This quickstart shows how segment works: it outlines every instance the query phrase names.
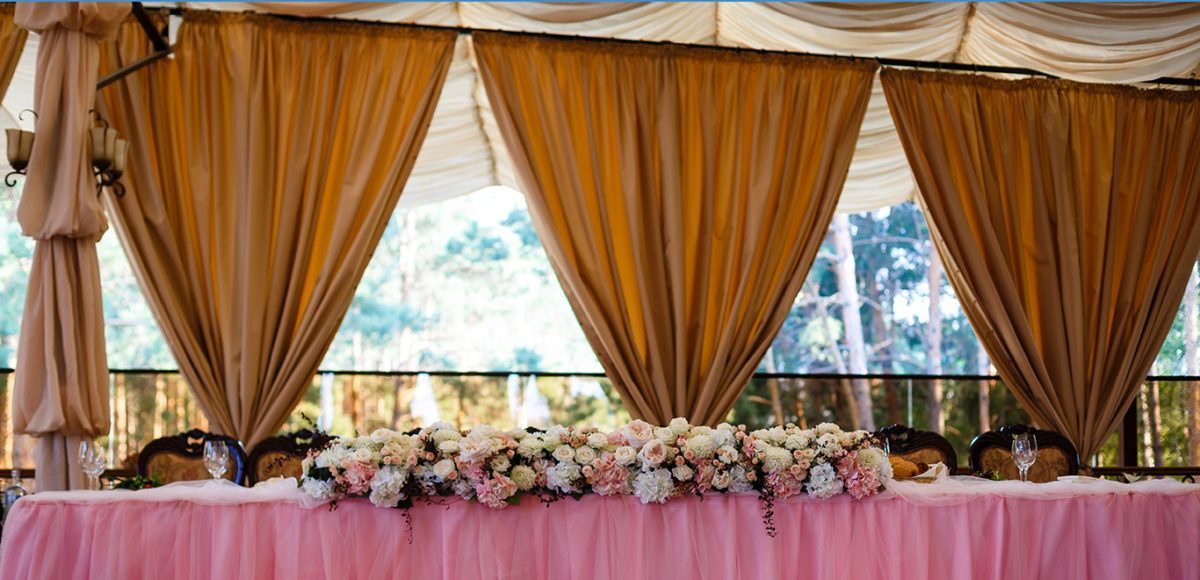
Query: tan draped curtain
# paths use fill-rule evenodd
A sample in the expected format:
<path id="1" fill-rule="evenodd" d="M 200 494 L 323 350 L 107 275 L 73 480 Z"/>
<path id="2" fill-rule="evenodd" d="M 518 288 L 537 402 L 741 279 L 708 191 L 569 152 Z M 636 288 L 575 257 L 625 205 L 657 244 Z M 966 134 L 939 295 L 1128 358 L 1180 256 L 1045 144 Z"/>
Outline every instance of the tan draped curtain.
<path id="1" fill-rule="evenodd" d="M 869 97 L 875 63 L 723 51 L 711 49 L 526 38 L 478 32 L 474 37 L 482 78 L 529 203 L 532 218 L 571 305 L 607 373 L 633 415 L 661 424 L 678 415 L 709 425 L 723 420 L 777 333 L 829 227 Z"/>
<path id="2" fill-rule="evenodd" d="M 1008 81 L 975 76 L 884 70 L 882 77 L 890 107 L 920 189 L 922 202 L 951 281 L 972 324 L 1008 387 L 1039 425 L 1060 431 L 1072 440 L 1085 460 L 1099 450 L 1130 404 L 1152 364 L 1176 314 L 1200 243 L 1200 92 L 1153 91 L 1061 81 L 1033 80 Z"/>
<path id="3" fill-rule="evenodd" d="M 40 33 L 35 89 L 35 106 L 38 116 L 37 132 L 18 209 L 18 218 L 24 234 L 36 240 L 18 346 L 13 399 L 13 431 L 37 436 L 35 455 L 38 491 L 71 489 L 83 486 L 84 478 L 78 464 L 77 450 L 81 439 L 107 434 L 109 427 L 108 378 L 98 260 L 95 245 L 107 228 L 92 174 L 87 132 L 94 100 L 100 41 L 113 32 L 130 9 L 129 4 L 65 3 L 57 4 L 21 4 L 16 8 L 15 21 L 23 28 Z"/>
<path id="4" fill-rule="evenodd" d="M 104 90 L 102 111 L 131 143 L 126 197 L 108 199 L 108 206 L 135 272 L 185 378 L 215 428 L 250 445 L 277 432 L 306 391 L 350 303 L 359 280 L 387 224 L 423 141 L 445 77 L 456 36 L 453 31 L 400 29 L 348 23 L 297 23 L 265 16 L 188 13 L 179 31 L 175 56 Z M 132 30 L 108 56 L 110 66 L 132 61 L 148 49 Z"/>

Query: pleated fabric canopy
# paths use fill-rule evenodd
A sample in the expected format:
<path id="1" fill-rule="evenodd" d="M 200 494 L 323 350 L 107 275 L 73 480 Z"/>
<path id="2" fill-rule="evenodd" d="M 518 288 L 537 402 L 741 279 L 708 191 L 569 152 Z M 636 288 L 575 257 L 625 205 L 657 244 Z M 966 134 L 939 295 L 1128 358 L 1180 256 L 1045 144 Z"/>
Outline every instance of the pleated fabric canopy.
<path id="1" fill-rule="evenodd" d="M 251 10 L 285 14 L 552 33 L 698 44 L 711 44 L 816 53 L 884 57 L 1028 67 L 1079 81 L 1133 83 L 1165 76 L 1188 76 L 1200 72 L 1200 4 L 998 3 L 512 3 L 199 3 L 179 3 L 193 9 L 236 11 Z M 515 173 L 478 77 L 470 37 L 461 37 L 426 141 L 399 205 L 403 207 L 447 199 L 493 185 L 517 186 Z M 915 195 L 914 182 L 877 82 L 838 210 L 842 212 L 866 211 L 909 200 Z M 36 46 L 27 47 L 4 102 L 0 125 L 18 126 L 17 112 L 31 107 Z"/>

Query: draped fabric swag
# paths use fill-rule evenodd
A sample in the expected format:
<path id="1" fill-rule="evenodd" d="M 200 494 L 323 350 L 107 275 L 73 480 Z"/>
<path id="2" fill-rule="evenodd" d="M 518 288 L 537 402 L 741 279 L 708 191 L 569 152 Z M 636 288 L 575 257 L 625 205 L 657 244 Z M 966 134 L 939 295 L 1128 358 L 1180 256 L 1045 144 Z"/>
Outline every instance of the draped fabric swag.
<path id="1" fill-rule="evenodd" d="M 181 370 L 216 430 L 235 436 L 248 446 L 276 433 L 306 391 L 346 311 L 366 265 L 389 220 L 425 136 L 448 69 L 456 36 L 453 31 L 400 29 L 359 24 L 292 22 L 258 16 L 191 13 L 179 30 L 176 55 L 103 91 L 102 110 L 131 143 L 126 197 L 106 201 L 139 282 Z M 119 43 L 105 55 L 108 69 L 130 62 L 150 50 L 131 24 Z"/>
<path id="2" fill-rule="evenodd" d="M 724 419 L 778 331 L 826 233 L 854 151 L 855 139 L 867 105 L 876 64 L 672 46 L 633 46 L 605 42 L 551 40 L 477 32 L 474 38 L 482 78 L 529 203 L 531 215 L 558 277 L 588 339 L 632 415 L 662 424 L 679 415 L 709 425 Z"/>
<path id="3" fill-rule="evenodd" d="M 108 226 L 98 201 L 87 136 L 98 74 L 99 42 L 113 33 L 129 10 L 129 4 L 86 3 L 20 4 L 15 10 L 15 23 L 41 35 L 37 64 L 35 100 L 39 124 L 18 209 L 18 218 L 24 234 L 36 240 L 18 346 L 13 399 L 13 431 L 37 436 L 35 453 L 37 490 L 61 490 L 82 487 L 85 481 L 76 456 L 81 439 L 107 434 L 109 427 L 108 377 L 98 259 L 95 246 Z"/>
<path id="4" fill-rule="evenodd" d="M 6 93 L 15 72 L 29 33 L 23 28 L 17 25 L 14 18 L 15 5 L 9 4 L 0 5 L 0 96 Z"/>
<path id="5" fill-rule="evenodd" d="M 972 324 L 1006 384 L 1037 423 L 1067 434 L 1085 459 L 1096 453 L 1114 430 L 1152 364 L 1176 314 L 1200 243 L 1200 93 L 1037 80 L 1008 81 L 976 76 L 885 70 L 881 77 L 895 122 L 920 189 L 920 198 L 951 281 Z"/>

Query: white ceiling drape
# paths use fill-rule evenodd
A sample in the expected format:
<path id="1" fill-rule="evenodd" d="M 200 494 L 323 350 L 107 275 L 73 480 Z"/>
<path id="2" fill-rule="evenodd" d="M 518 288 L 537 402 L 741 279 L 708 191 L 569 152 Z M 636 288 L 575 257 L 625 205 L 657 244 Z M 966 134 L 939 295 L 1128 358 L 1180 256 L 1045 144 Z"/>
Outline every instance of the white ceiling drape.
<path id="1" fill-rule="evenodd" d="M 263 11 L 288 14 L 635 39 L 723 45 L 817 53 L 973 63 L 1033 68 L 1078 81 L 1134 83 L 1164 76 L 1188 76 L 1200 72 L 1200 4 L 1174 3 L 731 3 L 395 3 L 200 3 L 186 3 L 195 9 Z M 400 204 L 410 206 L 455 197 L 491 185 L 516 186 L 513 171 L 476 73 L 469 37 L 460 37 L 451 71 L 424 146 Z M 842 212 L 867 211 L 912 199 L 914 184 L 881 91 L 877 84 L 839 207 Z M 18 123 L 16 113 L 31 106 L 36 43 L 27 48 L 4 103 L 0 124 L 30 126 L 31 118 Z"/>

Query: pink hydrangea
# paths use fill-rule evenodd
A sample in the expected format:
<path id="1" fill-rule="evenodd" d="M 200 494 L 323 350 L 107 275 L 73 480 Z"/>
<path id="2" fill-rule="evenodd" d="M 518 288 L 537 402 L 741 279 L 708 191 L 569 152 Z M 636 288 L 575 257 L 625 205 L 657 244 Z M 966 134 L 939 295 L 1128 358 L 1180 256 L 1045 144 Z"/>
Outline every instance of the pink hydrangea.
<path id="1" fill-rule="evenodd" d="M 782 498 L 790 497 L 799 494 L 802 489 L 802 480 L 798 478 L 789 470 L 783 470 L 766 475 L 765 486 L 775 497 Z"/>
<path id="2" fill-rule="evenodd" d="M 851 494 L 854 498 L 859 499 L 875 494 L 878 491 L 880 484 L 877 473 L 872 469 L 855 468 L 848 476 L 844 477 L 845 487 L 846 491 Z"/>
<path id="3" fill-rule="evenodd" d="M 593 491 L 600 495 L 619 495 L 628 493 L 629 487 L 628 483 L 629 477 L 629 470 L 617 462 L 612 454 L 607 452 L 592 463 L 588 481 L 591 485 Z"/>
<path id="4" fill-rule="evenodd" d="M 485 476 L 475 483 L 474 487 L 476 494 L 476 498 L 481 504 L 494 509 L 501 509 L 507 507 L 507 500 L 515 494 L 518 489 L 515 483 L 509 478 L 500 474 L 494 474 L 490 477 Z"/>
<path id="5" fill-rule="evenodd" d="M 346 486 L 346 493 L 349 495 L 360 495 L 368 492 L 370 487 L 370 483 L 376 472 L 377 467 L 374 463 L 362 461 L 352 461 L 344 466 L 344 471 L 338 476 Z"/>

